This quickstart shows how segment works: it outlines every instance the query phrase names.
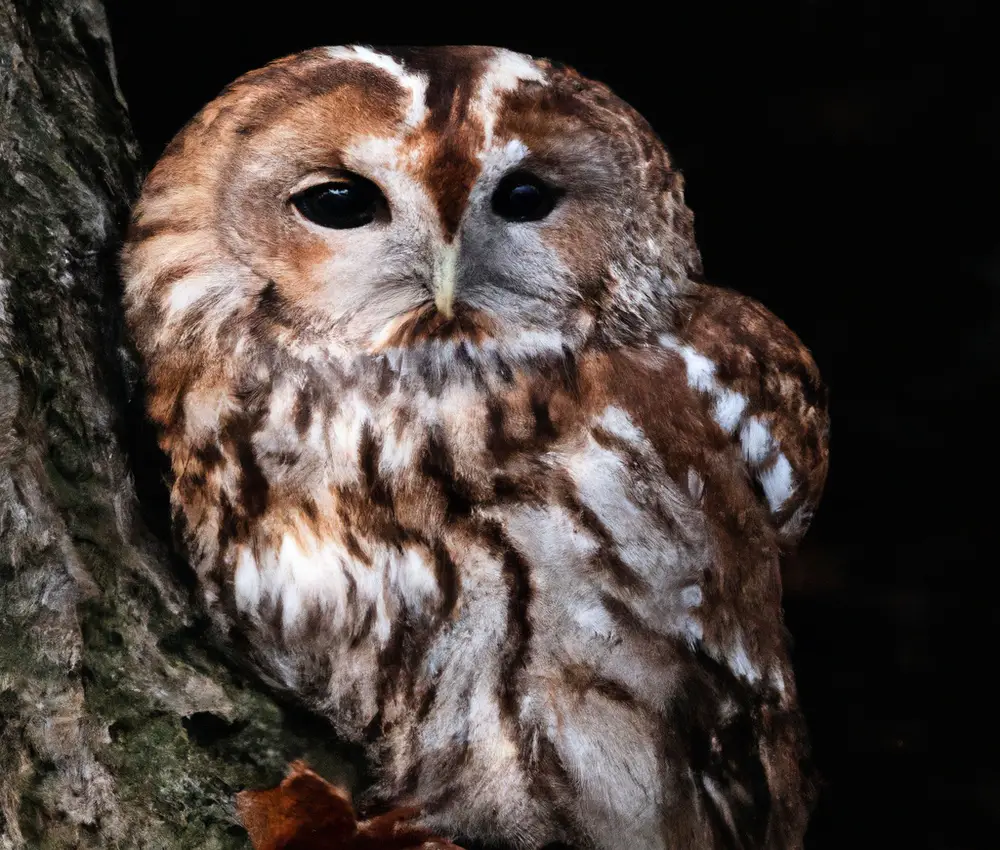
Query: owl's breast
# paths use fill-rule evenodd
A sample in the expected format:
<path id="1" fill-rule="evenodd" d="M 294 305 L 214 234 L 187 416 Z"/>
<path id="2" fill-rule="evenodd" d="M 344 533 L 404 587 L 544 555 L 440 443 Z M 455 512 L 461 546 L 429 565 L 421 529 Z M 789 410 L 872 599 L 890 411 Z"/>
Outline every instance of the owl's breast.
<path id="1" fill-rule="evenodd" d="M 386 695 L 377 684 L 389 669 L 431 678 L 475 645 L 483 653 L 471 667 L 504 655 L 496 648 L 529 636 L 537 658 L 596 651 L 627 675 L 628 655 L 607 649 L 640 630 L 693 643 L 702 639 L 703 580 L 714 559 L 713 531 L 702 510 L 703 470 L 676 462 L 613 393 L 588 389 L 587 377 L 554 368 L 541 373 L 503 375 L 494 380 L 387 380 L 379 373 L 339 382 L 289 373 L 273 383 L 260 412 L 228 427 L 213 469 L 196 471 L 205 483 L 197 492 L 182 477 L 175 489 L 203 553 L 203 573 L 222 576 L 218 584 L 205 583 L 217 615 L 245 625 L 281 682 L 297 690 L 334 667 L 356 671 L 353 699 L 369 721 Z M 401 645 L 420 655 L 398 658 Z M 636 668 L 636 688 L 647 677 Z"/>
<path id="2" fill-rule="evenodd" d="M 754 539 L 755 515 L 745 510 L 737 529 L 719 512 L 717 490 L 742 486 L 734 456 L 708 431 L 710 424 L 682 377 L 661 368 L 659 389 L 623 370 L 620 381 L 583 359 L 575 368 L 498 375 L 492 380 L 387 380 L 380 372 L 337 382 L 291 372 L 272 382 L 258 409 L 233 414 L 213 452 L 192 453 L 173 489 L 210 608 L 225 630 L 242 630 L 260 672 L 328 716 L 343 735 L 361 741 L 377 730 L 385 786 L 393 796 L 426 799 L 434 776 L 449 776 L 458 762 L 478 777 L 472 788 L 496 780 L 496 805 L 535 807 L 550 794 L 532 784 L 541 774 L 523 760 L 550 758 L 581 771 L 596 757 L 605 763 L 604 804 L 627 814 L 661 781 L 662 708 L 690 674 L 693 653 L 708 652 L 746 682 L 784 682 L 785 658 L 755 626 L 754 599 L 725 582 L 732 545 L 743 546 L 742 558 L 769 567 L 767 535 Z M 487 826 L 473 821 L 488 809 L 470 802 L 463 828 L 473 834 Z M 641 403 L 661 392 L 655 420 Z M 606 730 L 615 730 L 616 748 L 601 751 Z M 460 794 L 448 818 L 460 818 Z"/>

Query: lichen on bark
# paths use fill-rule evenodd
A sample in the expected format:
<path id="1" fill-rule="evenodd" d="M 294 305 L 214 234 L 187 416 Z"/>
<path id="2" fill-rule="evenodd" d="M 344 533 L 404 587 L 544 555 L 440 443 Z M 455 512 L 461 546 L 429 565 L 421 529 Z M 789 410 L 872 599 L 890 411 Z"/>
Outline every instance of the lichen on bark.
<path id="1" fill-rule="evenodd" d="M 157 481 L 158 459 L 137 428 L 136 370 L 123 333 L 116 259 L 122 228 L 140 180 L 139 154 L 116 78 L 105 12 L 99 0 L 0 0 L 0 848 L 247 848 L 232 801 L 239 789 L 276 785 L 291 759 L 304 757 L 328 777 L 354 785 L 356 758 L 337 747 L 324 724 L 276 700 L 209 646 L 184 572 L 137 500 L 135 480 Z"/>

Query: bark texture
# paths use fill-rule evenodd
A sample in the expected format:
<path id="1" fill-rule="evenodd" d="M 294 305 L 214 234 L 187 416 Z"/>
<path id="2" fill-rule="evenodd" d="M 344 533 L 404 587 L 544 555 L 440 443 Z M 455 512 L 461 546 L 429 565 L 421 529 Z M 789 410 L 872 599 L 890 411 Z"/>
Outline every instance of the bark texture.
<path id="1" fill-rule="evenodd" d="M 207 646 L 182 565 L 173 560 L 152 517 L 160 515 L 159 458 L 135 414 L 135 369 L 123 335 L 116 258 L 122 228 L 140 180 L 138 153 L 116 78 L 105 11 L 100 0 L 0 0 L 0 848 L 235 848 L 249 845 L 235 819 L 234 794 L 241 789 L 277 785 L 292 759 L 303 757 L 328 778 L 355 784 L 350 757 L 336 749 L 325 726 L 274 700 Z M 135 480 L 149 500 L 153 509 L 141 510 Z"/>

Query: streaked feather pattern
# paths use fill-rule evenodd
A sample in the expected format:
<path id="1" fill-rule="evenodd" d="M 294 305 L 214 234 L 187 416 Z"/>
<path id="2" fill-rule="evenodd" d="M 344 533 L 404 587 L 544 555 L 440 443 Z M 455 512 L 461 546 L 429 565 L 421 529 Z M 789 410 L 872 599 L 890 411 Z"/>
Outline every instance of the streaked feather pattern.
<path id="1" fill-rule="evenodd" d="M 174 523 L 218 631 L 269 680 L 329 718 L 339 735 L 368 744 L 380 774 L 370 800 L 423 807 L 428 828 L 449 836 L 521 847 L 799 847 L 810 793 L 799 763 L 807 748 L 782 626 L 779 554 L 803 534 L 826 478 L 827 424 L 824 391 L 808 351 L 778 319 L 746 297 L 699 283 L 700 263 L 680 177 L 649 125 L 605 88 L 563 67 L 492 48 L 372 49 L 311 50 L 248 74 L 228 88 L 178 135 L 145 183 L 124 256 L 128 317 L 148 374 L 149 410 L 172 462 Z M 288 194 L 333 168 L 361 172 L 385 192 L 392 219 L 362 230 L 324 232 L 293 217 Z M 503 226 L 488 212 L 491 187 L 515 169 L 534 169 L 565 189 L 565 199 L 545 222 Z"/>

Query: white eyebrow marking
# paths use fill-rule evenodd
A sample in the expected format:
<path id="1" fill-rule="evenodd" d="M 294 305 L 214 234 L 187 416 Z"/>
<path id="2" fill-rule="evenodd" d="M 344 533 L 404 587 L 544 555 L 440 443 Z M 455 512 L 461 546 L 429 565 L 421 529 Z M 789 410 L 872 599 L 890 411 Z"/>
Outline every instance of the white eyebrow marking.
<path id="1" fill-rule="evenodd" d="M 363 46 L 337 46 L 326 48 L 327 55 L 334 59 L 363 62 L 388 73 L 410 92 L 411 102 L 404 120 L 411 127 L 418 127 L 427 116 L 426 93 L 429 78 L 424 74 L 407 72 L 399 61 L 392 57 L 372 50 Z"/>
<path id="2" fill-rule="evenodd" d="M 502 94 L 515 90 L 521 82 L 529 81 L 546 84 L 545 74 L 528 56 L 505 50 L 498 50 L 497 54 L 492 58 L 483 74 L 471 107 L 479 116 L 483 126 L 485 140 L 483 150 L 488 151 L 492 145 L 497 108 Z"/>

